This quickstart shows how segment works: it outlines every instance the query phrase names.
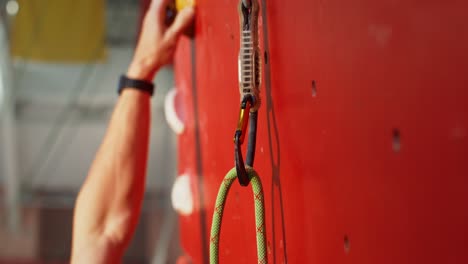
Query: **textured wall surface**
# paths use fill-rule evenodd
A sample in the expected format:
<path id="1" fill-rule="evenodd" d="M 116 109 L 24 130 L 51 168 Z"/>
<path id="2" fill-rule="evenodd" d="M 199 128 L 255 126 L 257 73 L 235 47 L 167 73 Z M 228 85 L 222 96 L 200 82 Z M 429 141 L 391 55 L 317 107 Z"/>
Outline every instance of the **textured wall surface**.
<path id="1" fill-rule="evenodd" d="M 263 102 L 259 116 L 256 167 L 262 178 L 266 195 L 266 211 L 269 261 L 276 263 L 466 263 L 468 258 L 465 252 L 468 234 L 468 194 L 466 190 L 468 170 L 468 50 L 468 32 L 465 1 L 343 1 L 301 0 L 289 1 L 271 0 L 262 2 L 261 47 L 268 58 L 264 63 L 264 78 L 261 90 Z M 190 175 L 196 211 L 180 218 L 182 246 L 197 264 L 206 262 L 212 213 L 218 187 L 224 175 L 233 165 L 234 146 L 232 142 L 239 106 L 237 57 L 239 46 L 237 1 L 200 0 L 197 4 L 196 38 L 180 43 L 176 60 L 176 83 L 179 93 L 179 112 L 187 128 L 179 138 L 179 171 Z M 222 263 L 253 263 L 256 257 L 254 218 L 251 190 L 235 185 L 228 200 L 222 229 L 220 259 Z"/>

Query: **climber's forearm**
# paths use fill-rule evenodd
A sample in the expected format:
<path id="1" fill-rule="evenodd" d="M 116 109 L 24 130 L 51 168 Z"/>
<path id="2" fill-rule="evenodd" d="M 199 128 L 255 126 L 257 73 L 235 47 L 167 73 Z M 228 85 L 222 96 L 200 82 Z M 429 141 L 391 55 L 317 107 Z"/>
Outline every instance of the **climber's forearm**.
<path id="1" fill-rule="evenodd" d="M 80 237 L 85 236 L 109 239 L 115 246 L 124 248 L 132 235 L 137 223 L 145 187 L 145 176 L 148 151 L 150 123 L 150 96 L 146 93 L 132 89 L 125 89 L 120 97 L 111 119 L 107 133 L 92 165 L 85 183 L 81 190 L 76 203 L 74 227 L 74 242 L 78 242 Z M 73 246 L 78 249 L 79 245 Z"/>

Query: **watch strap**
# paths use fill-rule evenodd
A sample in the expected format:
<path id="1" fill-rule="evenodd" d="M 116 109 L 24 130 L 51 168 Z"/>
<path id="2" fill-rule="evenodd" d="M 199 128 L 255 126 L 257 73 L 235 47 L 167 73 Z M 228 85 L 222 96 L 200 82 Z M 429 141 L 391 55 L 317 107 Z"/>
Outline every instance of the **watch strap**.
<path id="1" fill-rule="evenodd" d="M 118 92 L 119 96 L 121 94 L 123 90 L 127 88 L 140 90 L 146 92 L 151 96 L 153 95 L 155 87 L 153 83 L 147 81 L 135 79 L 128 78 L 127 76 L 121 74 L 118 86 Z"/>

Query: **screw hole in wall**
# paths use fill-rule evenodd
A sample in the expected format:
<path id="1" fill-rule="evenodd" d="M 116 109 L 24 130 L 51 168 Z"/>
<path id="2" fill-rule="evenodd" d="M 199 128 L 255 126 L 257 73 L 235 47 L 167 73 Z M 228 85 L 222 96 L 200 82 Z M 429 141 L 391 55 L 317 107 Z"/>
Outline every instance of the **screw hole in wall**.
<path id="1" fill-rule="evenodd" d="M 344 252 L 347 254 L 349 254 L 350 250 L 350 241 L 348 235 L 345 235 L 344 238 Z"/>
<path id="2" fill-rule="evenodd" d="M 317 88 L 316 81 L 314 80 L 312 80 L 312 96 L 315 97 L 317 96 Z"/>
<path id="3" fill-rule="evenodd" d="M 393 142 L 392 144 L 394 152 L 400 152 L 401 148 L 401 135 L 400 130 L 395 128 L 393 131 Z"/>

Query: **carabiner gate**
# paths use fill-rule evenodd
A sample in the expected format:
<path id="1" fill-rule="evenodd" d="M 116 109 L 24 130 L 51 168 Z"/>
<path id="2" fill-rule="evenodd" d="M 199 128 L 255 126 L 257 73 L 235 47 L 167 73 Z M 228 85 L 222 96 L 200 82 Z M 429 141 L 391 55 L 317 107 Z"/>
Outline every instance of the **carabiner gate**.
<path id="1" fill-rule="evenodd" d="M 247 173 L 245 168 L 245 164 L 248 166 L 253 166 L 254 161 L 256 144 L 256 140 L 257 120 L 258 112 L 251 112 L 250 109 L 255 103 L 255 98 L 251 95 L 246 95 L 243 99 L 241 103 L 238 125 L 234 136 L 235 152 L 235 164 L 239 182 L 241 186 L 248 186 L 250 180 Z M 250 122 L 249 133 L 247 151 L 247 155 L 246 162 L 244 163 L 241 147 L 244 141 L 247 129 L 247 126 Z"/>

